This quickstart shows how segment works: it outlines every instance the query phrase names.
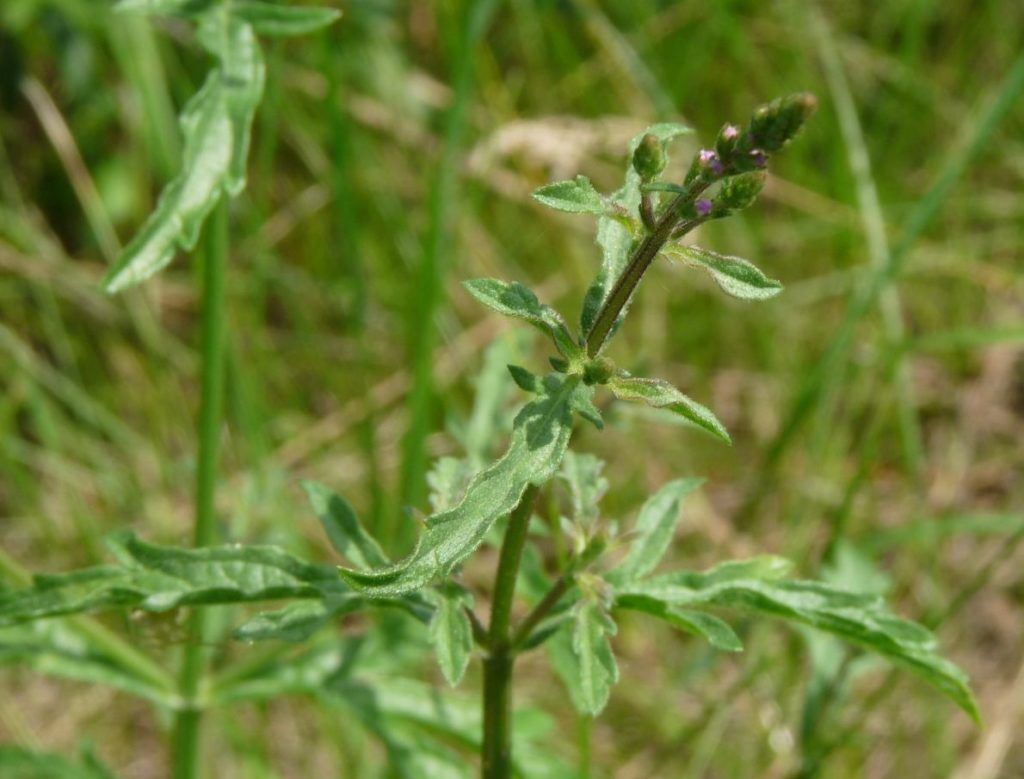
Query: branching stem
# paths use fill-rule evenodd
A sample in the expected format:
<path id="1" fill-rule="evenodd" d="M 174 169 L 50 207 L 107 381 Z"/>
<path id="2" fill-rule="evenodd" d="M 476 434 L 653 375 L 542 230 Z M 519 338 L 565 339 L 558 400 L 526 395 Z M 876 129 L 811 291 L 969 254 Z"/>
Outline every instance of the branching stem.
<path id="1" fill-rule="evenodd" d="M 620 313 L 628 303 L 641 279 L 661 249 L 670 238 L 679 237 L 673 234 L 688 207 L 711 183 L 699 176 L 689 184 L 684 192 L 677 195 L 664 210 L 651 231 L 633 252 L 625 269 L 616 282 L 601 307 L 585 339 L 587 354 L 591 357 L 597 356 L 605 344 Z"/>

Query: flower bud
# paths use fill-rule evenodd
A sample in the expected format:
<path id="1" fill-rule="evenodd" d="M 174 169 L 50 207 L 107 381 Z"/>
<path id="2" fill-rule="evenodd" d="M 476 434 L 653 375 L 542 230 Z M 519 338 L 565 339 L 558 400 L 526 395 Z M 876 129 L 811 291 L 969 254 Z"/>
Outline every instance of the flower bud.
<path id="1" fill-rule="evenodd" d="M 732 124 L 726 124 L 721 129 L 716 140 L 715 148 L 718 155 L 721 160 L 728 162 L 731 158 L 739 140 L 741 133 L 738 127 Z"/>
<path id="2" fill-rule="evenodd" d="M 710 215 L 713 208 L 713 204 L 711 200 L 706 198 L 701 198 L 696 201 L 694 205 L 694 210 L 697 217 L 706 217 Z"/>
<path id="3" fill-rule="evenodd" d="M 645 134 L 633 154 L 632 165 L 634 169 L 644 182 L 654 181 L 666 167 L 667 159 L 662 142 L 654 134 Z"/>
<path id="4" fill-rule="evenodd" d="M 779 150 L 796 135 L 799 130 L 818 105 L 816 99 L 811 93 L 798 93 L 786 97 L 777 99 L 759 108 L 755 111 L 747 130 L 747 137 L 751 146 L 759 147 L 769 153 Z"/>
<path id="5" fill-rule="evenodd" d="M 763 171 L 754 171 L 730 177 L 723 182 L 716 201 L 716 205 L 731 211 L 745 208 L 753 204 L 764 185 L 767 174 Z"/>

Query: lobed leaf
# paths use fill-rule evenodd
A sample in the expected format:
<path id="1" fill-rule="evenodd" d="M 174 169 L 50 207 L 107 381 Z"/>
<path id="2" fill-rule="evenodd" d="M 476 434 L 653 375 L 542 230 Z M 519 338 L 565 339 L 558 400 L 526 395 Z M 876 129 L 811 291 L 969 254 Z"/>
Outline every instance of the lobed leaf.
<path id="1" fill-rule="evenodd" d="M 576 608 L 573 621 L 572 646 L 577 662 L 579 702 L 584 713 L 595 716 L 604 708 L 610 694 L 611 687 L 618 679 L 618 668 L 608 638 L 616 632 L 615 624 L 600 605 L 592 602 L 581 602 Z"/>
<path id="2" fill-rule="evenodd" d="M 565 453 L 572 427 L 572 411 L 588 403 L 593 390 L 576 379 L 553 374 L 542 379 L 539 397 L 524 406 L 515 419 L 510 442 L 505 454 L 473 478 L 460 502 L 448 510 L 431 515 L 416 548 L 406 559 L 390 566 L 367 571 L 341 569 L 341 576 L 356 590 L 372 598 L 387 597 L 410 592 L 420 588 L 436 577 L 445 575 L 474 551 L 496 520 L 510 513 L 520 500 L 528 485 L 541 485 L 555 473 Z"/>
<path id="3" fill-rule="evenodd" d="M 609 210 L 606 200 L 593 186 L 588 178 L 578 174 L 574 180 L 560 181 L 543 186 L 533 191 L 533 197 L 544 205 L 563 212 L 603 215 Z"/>
<path id="4" fill-rule="evenodd" d="M 471 624 L 465 608 L 472 605 L 472 599 L 465 590 L 450 582 L 432 591 L 432 597 L 435 607 L 434 613 L 429 625 L 428 634 L 443 674 L 451 686 L 457 686 L 463 676 L 472 653 L 474 643 Z"/>
<path id="5" fill-rule="evenodd" d="M 561 354 L 568 358 L 579 353 L 580 349 L 573 339 L 563 318 L 554 308 L 540 302 L 532 290 L 518 282 L 509 283 L 494 279 L 476 279 L 463 282 L 463 285 L 470 294 L 480 302 L 496 311 L 505 315 L 521 319 L 539 329 L 551 338 Z"/>
<path id="6" fill-rule="evenodd" d="M 774 581 L 749 575 L 763 569 L 775 574 L 783 569 L 771 557 L 719 566 L 704 573 L 680 572 L 658 576 L 617 589 L 616 604 L 624 608 L 642 607 L 645 600 L 656 600 L 673 607 L 715 606 L 781 618 L 827 632 L 872 651 L 908 668 L 942 692 L 977 721 L 978 711 L 963 670 L 937 654 L 935 636 L 922 626 L 899 618 L 889 612 L 881 598 L 875 595 L 851 592 L 818 582 L 802 581 Z"/>
<path id="7" fill-rule="evenodd" d="M 747 260 L 734 256 L 724 255 L 696 246 L 677 244 L 667 244 L 661 252 L 670 257 L 679 258 L 692 263 L 707 271 L 723 291 L 734 297 L 749 300 L 762 300 L 772 298 L 781 292 L 783 288 L 782 283 L 768 277 L 759 269 Z"/>
<path id="8" fill-rule="evenodd" d="M 699 477 L 672 481 L 661 488 L 644 503 L 640 510 L 634 530 L 635 536 L 626 558 L 612 573 L 627 581 L 642 577 L 654 570 L 667 550 L 672 539 L 679 516 L 679 507 L 683 498 L 703 484 L 704 480 Z"/>
<path id="9" fill-rule="evenodd" d="M 620 375 L 611 378 L 606 384 L 616 397 L 622 400 L 645 403 L 656 408 L 665 408 L 705 430 L 726 443 L 731 444 L 731 439 L 727 431 L 711 410 L 693 400 L 664 380 L 631 377 L 626 375 Z"/>
<path id="10" fill-rule="evenodd" d="M 325 486 L 311 481 L 304 481 L 302 485 L 334 549 L 349 560 L 357 567 L 363 569 L 387 565 L 390 561 L 377 543 L 363 527 L 349 502 Z"/>

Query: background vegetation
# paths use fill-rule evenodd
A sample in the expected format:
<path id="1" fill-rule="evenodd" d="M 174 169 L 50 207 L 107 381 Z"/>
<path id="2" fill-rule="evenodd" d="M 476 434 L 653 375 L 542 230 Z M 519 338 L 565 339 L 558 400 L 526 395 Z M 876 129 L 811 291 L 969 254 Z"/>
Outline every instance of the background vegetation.
<path id="1" fill-rule="evenodd" d="M 1024 100 L 1024 6 L 1014 0 L 798 3 L 508 0 L 485 30 L 473 25 L 475 2 L 343 2 L 344 19 L 313 37 L 273 44 L 268 51 L 268 97 L 256 120 L 249 189 L 234 205 L 225 472 L 218 499 L 230 538 L 278 543 L 324 561 L 331 556 L 297 484 L 302 477 L 324 481 L 347 495 L 400 551 L 426 506 L 424 467 L 435 456 L 458 451 L 484 346 L 508 326 L 474 304 L 456 282 L 481 275 L 528 281 L 555 305 L 578 295 L 599 259 L 586 223 L 547 211 L 527 197 L 533 187 L 583 171 L 603 189 L 615 185 L 627 139 L 653 120 L 685 120 L 708 141 L 720 125 L 775 95 L 807 88 L 822 106 L 799 142 L 778 159 L 762 202 L 746 216 L 702 228 L 701 244 L 753 259 L 788 287 L 782 297 L 750 307 L 721 302 L 704 280 L 665 263 L 644 287 L 636 314 L 610 352 L 639 370 L 648 365 L 718 412 L 735 436 L 734 448 L 616 406 L 608 431 L 586 443 L 613 464 L 607 510 L 627 515 L 647 493 L 675 476 L 707 475 L 671 552 L 674 562 L 695 568 L 719 558 L 769 551 L 797 559 L 802 573 L 890 591 L 900 613 L 936 627 L 949 656 L 970 671 L 988 727 L 980 730 L 923 684 L 843 653 L 829 642 L 770 626 L 747 629 L 744 655 L 723 655 L 658 625 L 625 623 L 617 640 L 624 679 L 598 722 L 579 721 L 542 660 L 526 660 L 519 700 L 556 712 L 549 741 L 584 775 L 627 777 L 1006 777 L 1024 775 L 1023 549 L 1024 314 Z M 175 166 L 179 138 L 174 116 L 208 64 L 181 27 L 113 14 L 91 0 L 6 0 L 0 9 L 0 566 L 9 585 L 26 569 L 61 570 L 102 560 L 104 534 L 128 526 L 155 542 L 184 543 L 189 536 L 197 378 L 195 285 L 185 262 L 119 299 L 105 297 L 98 281 Z M 0 741 L 69 750 L 87 736 L 121 777 L 157 777 L 166 771 L 154 734 L 166 726 L 129 699 L 104 690 L 0 669 Z M 355 737 L 330 706 L 296 697 L 220 719 L 210 763 L 216 776 L 373 776 L 381 764 L 379 746 Z M 184 629 L 171 618 L 125 616 L 114 623 L 160 657 L 179 653 Z M 485 559 L 466 579 L 484 584 L 490 567 Z M 425 655 L 422 673 L 439 676 Z"/>

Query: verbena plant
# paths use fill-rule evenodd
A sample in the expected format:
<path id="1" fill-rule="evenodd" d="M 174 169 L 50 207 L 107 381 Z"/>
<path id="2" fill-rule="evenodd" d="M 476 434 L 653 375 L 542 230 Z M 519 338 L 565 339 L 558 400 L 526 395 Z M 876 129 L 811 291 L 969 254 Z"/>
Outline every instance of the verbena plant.
<path id="1" fill-rule="evenodd" d="M 515 416 L 506 452 L 496 460 L 442 458 L 430 474 L 432 512 L 414 551 L 401 561 L 391 561 L 346 500 L 317 483 L 304 485 L 329 539 L 348 566 L 316 565 L 269 546 L 216 545 L 213 504 L 222 395 L 224 266 L 228 240 L 226 201 L 243 188 L 249 128 L 261 94 L 264 72 L 257 36 L 301 33 L 333 20 L 333 12 L 241 0 L 127 0 L 124 7 L 183 17 L 197 24 L 197 40 L 219 63 L 181 115 L 185 140 L 182 171 L 166 188 L 155 211 L 107 278 L 107 290 L 118 291 L 155 274 L 181 249 L 192 250 L 205 224 L 201 402 L 194 550 L 150 545 L 125 532 L 109 540 L 114 564 L 36 578 L 31 587 L 0 593 L 0 658 L 62 676 L 105 684 L 144 698 L 174 715 L 171 750 L 174 777 L 194 777 L 200 772 L 199 725 L 205 709 L 300 692 L 345 706 L 385 744 L 398 774 L 410 776 L 465 774 L 442 741 L 480 749 L 482 776 L 494 779 L 518 774 L 563 775 L 532 743 L 513 760 L 513 679 L 517 656 L 544 646 L 579 712 L 592 716 L 602 711 L 619 676 L 611 640 L 620 611 L 643 612 L 728 652 L 742 650 L 741 640 L 719 613 L 739 612 L 779 618 L 834 634 L 908 667 L 976 718 L 978 713 L 963 672 L 939 656 L 932 633 L 889 612 L 880 598 L 821 583 L 788 579 L 790 564 L 773 556 L 725 561 L 706 571 L 657 571 L 675 533 L 681 502 L 702 483 L 693 477 L 669 482 L 648 498 L 624 533 L 602 515 L 598 504 L 608 486 L 600 459 L 568 450 L 576 420 L 604 426 L 594 396 L 605 389 L 618 399 L 662 408 L 727 443 L 730 436 L 712 412 L 663 380 L 632 376 L 605 356 L 606 345 L 622 325 L 637 286 L 659 256 L 674 257 L 710 274 L 726 294 L 749 300 L 771 298 L 782 287 L 747 261 L 686 244 L 682 239 L 697 227 L 751 206 L 763 186 L 768 159 L 794 137 L 814 108 L 813 97 L 800 93 L 760 107 L 745 126 L 724 125 L 713 145 L 697 153 L 681 183 L 664 180 L 669 142 L 692 131 L 678 124 L 655 124 L 632 140 L 623 187 L 604 196 L 583 176 L 537 189 L 536 200 L 560 211 L 595 216 L 602 263 L 583 298 L 578 332 L 523 284 L 486 279 L 466 282 L 466 290 L 487 307 L 529 323 L 549 338 L 556 352 L 545 375 L 509 365 L 511 380 L 530 397 Z M 188 607 L 282 601 L 286 604 L 254 615 L 233 630 L 245 641 L 278 640 L 271 650 L 210 673 L 205 648 L 219 637 L 206 609 L 193 609 L 178 678 L 135 647 L 82 614 L 126 607 L 155 613 Z M 431 688 L 408 677 L 404 646 L 372 626 L 361 639 L 341 642 L 322 629 L 350 612 L 388 606 L 425 625 L 442 674 L 457 686 L 475 654 L 483 661 L 482 720 L 454 695 L 438 706 Z M 0 769 L 75 776 L 107 776 L 94 758 L 76 764 L 55 755 L 0 749 Z M 476 615 L 475 595 L 460 580 L 460 569 L 483 544 L 500 547 L 487 625 Z M 539 492 L 564 496 L 565 516 L 531 526 Z M 557 564 L 546 571 L 538 551 L 546 536 L 557 537 Z M 515 621 L 517 588 L 525 606 Z"/>

